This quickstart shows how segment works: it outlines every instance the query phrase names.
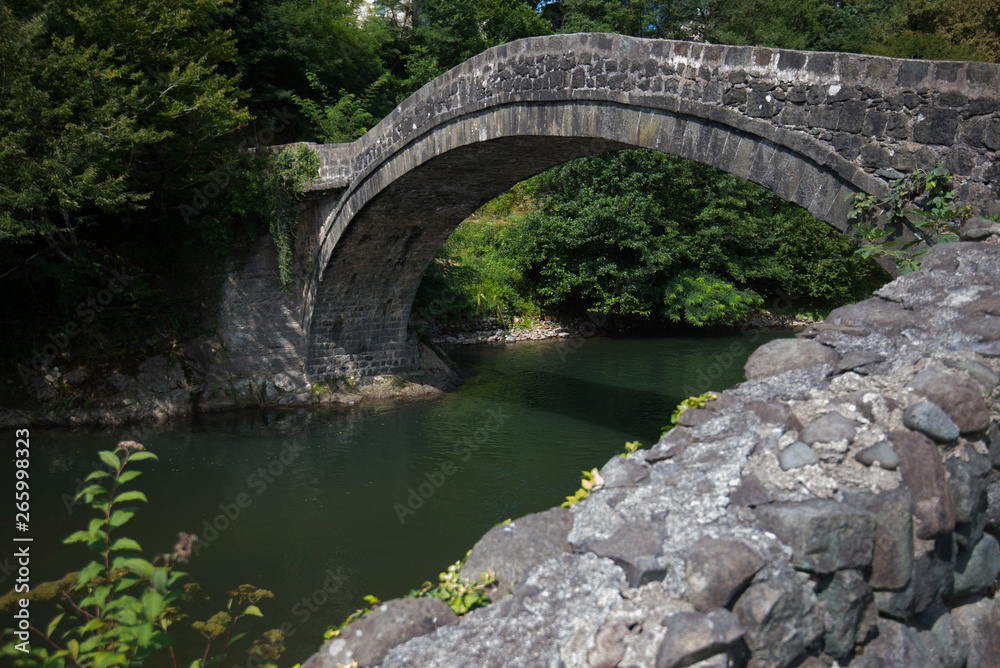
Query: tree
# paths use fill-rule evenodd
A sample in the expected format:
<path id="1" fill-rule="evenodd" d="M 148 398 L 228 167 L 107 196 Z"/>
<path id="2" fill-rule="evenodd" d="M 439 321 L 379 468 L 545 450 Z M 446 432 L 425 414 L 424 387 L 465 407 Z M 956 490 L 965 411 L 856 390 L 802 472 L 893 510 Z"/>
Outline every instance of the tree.
<path id="1" fill-rule="evenodd" d="M 992 0 L 906 0 L 887 24 L 875 34 L 872 43 L 865 48 L 870 53 L 895 57 L 1000 62 L 1000 6 Z"/>
<path id="2" fill-rule="evenodd" d="M 16 12 L 9 6 L 0 6 L 0 31 L 3 47 L 0 58 L 5 84 L 0 94 L 0 123 L 6 130 L 0 141 L 0 242 L 44 234 L 54 244 L 57 230 L 72 240 L 78 228 L 102 215 L 113 215 L 124 221 L 144 207 L 158 207 L 164 212 L 167 196 L 212 171 L 219 140 L 249 121 L 235 78 L 220 73 L 217 67 L 235 56 L 232 36 L 212 26 L 223 0 L 190 0 L 138 2 L 134 0 L 71 0 L 59 3 L 37 1 L 21 4 Z"/>

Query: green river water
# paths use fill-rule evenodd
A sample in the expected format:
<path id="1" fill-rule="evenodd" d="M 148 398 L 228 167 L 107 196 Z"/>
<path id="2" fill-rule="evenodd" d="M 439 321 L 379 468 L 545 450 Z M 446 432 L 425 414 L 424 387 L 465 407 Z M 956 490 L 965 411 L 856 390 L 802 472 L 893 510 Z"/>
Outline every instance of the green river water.
<path id="1" fill-rule="evenodd" d="M 86 525 L 90 510 L 67 503 L 78 483 L 94 466 L 98 449 L 111 449 L 120 438 L 136 438 L 160 458 L 136 465 L 145 474 L 129 487 L 143 490 L 150 501 L 121 533 L 138 540 L 149 555 L 170 550 L 179 531 L 193 532 L 208 540 L 184 569 L 210 593 L 213 602 L 192 612 L 202 620 L 225 606 L 225 590 L 247 582 L 273 591 L 276 598 L 262 602 L 263 620 L 251 619 L 242 630 L 256 632 L 284 626 L 289 633 L 281 666 L 302 661 L 320 645 L 323 631 L 361 606 L 367 593 L 385 600 L 406 594 L 460 558 L 493 524 L 557 505 L 578 487 L 581 470 L 600 466 L 633 439 L 651 447 L 676 404 L 693 391 L 724 389 L 742 380 L 744 359 L 759 345 L 782 334 L 708 335 L 689 337 L 567 340 L 453 350 L 455 360 L 480 372 L 456 392 L 434 401 L 361 405 L 322 412 L 253 411 L 200 417 L 144 430 L 31 431 L 32 581 L 36 583 L 79 568 L 90 557 L 81 545 L 61 546 L 61 538 Z M 232 652 L 237 665 L 245 665 L 246 638 Z M 35 605 L 36 625 L 44 627 L 51 614 Z M 12 576 L 3 571 L 3 592 L 12 587 Z"/>

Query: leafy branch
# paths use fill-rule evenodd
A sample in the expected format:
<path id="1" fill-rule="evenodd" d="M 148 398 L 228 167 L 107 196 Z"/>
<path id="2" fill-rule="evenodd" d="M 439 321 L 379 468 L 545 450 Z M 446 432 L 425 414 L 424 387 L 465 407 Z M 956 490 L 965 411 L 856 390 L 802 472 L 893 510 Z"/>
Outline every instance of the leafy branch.
<path id="1" fill-rule="evenodd" d="M 863 242 L 857 253 L 866 258 L 888 258 L 895 262 L 903 274 L 919 269 L 921 256 L 930 245 L 958 241 L 960 224 L 970 215 L 971 207 L 967 205 L 961 206 L 955 202 L 956 194 L 953 188 L 953 177 L 941 161 L 930 171 L 918 170 L 893 182 L 889 193 L 884 199 L 863 193 L 853 193 L 846 198 L 854 204 L 848 215 L 849 220 L 856 220 L 855 236 Z M 905 228 L 912 231 L 915 238 L 903 242 L 897 238 Z M 883 217 L 886 221 L 880 227 L 877 223 Z"/>

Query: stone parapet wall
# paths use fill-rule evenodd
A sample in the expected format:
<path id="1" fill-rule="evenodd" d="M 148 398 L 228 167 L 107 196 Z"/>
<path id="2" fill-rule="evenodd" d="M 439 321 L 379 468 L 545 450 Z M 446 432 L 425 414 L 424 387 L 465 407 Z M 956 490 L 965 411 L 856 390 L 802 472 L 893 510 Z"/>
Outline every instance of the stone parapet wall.
<path id="1" fill-rule="evenodd" d="M 794 339 L 773 340 L 754 352 L 746 364 L 747 381 L 722 392 L 704 408 L 684 411 L 677 426 L 654 445 L 606 462 L 595 490 L 569 509 L 558 507 L 494 527 L 475 545 L 463 569 L 463 578 L 491 568 L 499 578 L 493 604 L 458 618 L 445 606 L 419 599 L 392 600 L 354 622 L 305 664 L 305 668 L 332 668 L 337 665 L 427 668 L 537 666 L 585 668 L 701 666 L 808 667 L 994 667 L 1000 652 L 1000 605 L 996 593 L 1000 554 L 1000 249 L 990 244 L 958 243 L 934 247 L 925 255 L 924 269 L 892 281 L 868 300 L 838 309 Z"/>

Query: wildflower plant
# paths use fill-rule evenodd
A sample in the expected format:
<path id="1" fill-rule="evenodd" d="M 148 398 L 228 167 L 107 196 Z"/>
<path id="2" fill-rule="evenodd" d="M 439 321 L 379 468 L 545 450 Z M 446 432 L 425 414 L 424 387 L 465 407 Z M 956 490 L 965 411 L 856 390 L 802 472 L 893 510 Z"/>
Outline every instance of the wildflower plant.
<path id="1" fill-rule="evenodd" d="M 167 653 L 170 665 L 176 668 L 175 643 L 169 632 L 171 626 L 186 616 L 179 611 L 180 604 L 198 594 L 198 584 L 179 585 L 187 574 L 176 569 L 189 561 L 197 536 L 181 532 L 172 552 L 157 554 L 151 562 L 142 557 L 140 543 L 120 533 L 147 498 L 140 490 L 122 490 L 142 473 L 126 466 L 157 457 L 135 441 L 121 441 L 115 450 L 97 453 L 106 467 L 90 473 L 84 482 L 91 483 L 76 495 L 96 513 L 86 529 L 74 532 L 63 543 L 84 543 L 94 556 L 83 568 L 55 583 L 41 583 L 25 595 L 33 600 L 52 600 L 62 609 L 43 630 L 33 625 L 28 629 L 44 642 L 31 644 L 29 653 L 19 650 L 10 630 L 3 633 L 0 656 L 9 659 L 13 666 L 99 668 L 114 666 L 142 666 L 153 653 Z M 234 623 L 244 615 L 262 616 L 256 602 L 274 594 L 244 584 L 230 593 L 229 610 L 207 621 L 192 624 L 208 640 L 201 658 L 190 664 L 190 668 L 221 664 L 231 643 L 241 636 L 231 634 Z M 262 656 L 273 656 L 282 639 L 270 639 L 259 648 Z M 208 658 L 213 640 L 226 634 L 222 655 Z"/>

